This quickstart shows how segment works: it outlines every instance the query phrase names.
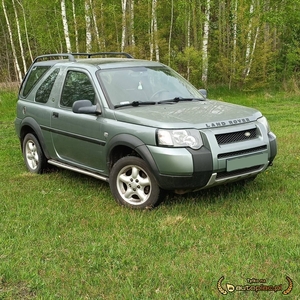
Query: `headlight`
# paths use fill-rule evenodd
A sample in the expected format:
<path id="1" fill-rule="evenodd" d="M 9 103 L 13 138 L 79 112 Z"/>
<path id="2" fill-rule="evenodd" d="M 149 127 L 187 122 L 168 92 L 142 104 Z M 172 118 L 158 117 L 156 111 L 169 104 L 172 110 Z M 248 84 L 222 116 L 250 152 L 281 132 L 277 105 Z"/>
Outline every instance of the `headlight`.
<path id="1" fill-rule="evenodd" d="M 201 136 L 198 130 L 194 129 L 182 130 L 167 130 L 159 129 L 157 132 L 157 137 L 158 145 L 162 146 L 179 147 L 189 147 L 193 149 L 197 149 L 201 148 L 203 144 Z"/>
<path id="2" fill-rule="evenodd" d="M 266 118 L 265 117 L 261 117 L 257 119 L 257 121 L 264 125 L 266 128 L 268 133 L 271 131 L 270 128 L 269 124 Z"/>

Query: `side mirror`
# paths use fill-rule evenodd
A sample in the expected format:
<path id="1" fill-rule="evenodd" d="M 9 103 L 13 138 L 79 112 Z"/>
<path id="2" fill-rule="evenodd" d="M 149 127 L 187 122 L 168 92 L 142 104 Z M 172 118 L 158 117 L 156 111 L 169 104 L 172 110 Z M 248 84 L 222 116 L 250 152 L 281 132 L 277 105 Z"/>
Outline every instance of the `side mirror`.
<path id="1" fill-rule="evenodd" d="M 101 110 L 99 109 L 98 109 L 97 105 L 93 105 L 91 101 L 89 100 L 78 100 L 73 103 L 72 110 L 74 113 L 85 114 L 94 114 L 98 115 L 101 114 Z"/>
<path id="2" fill-rule="evenodd" d="M 204 98 L 205 100 L 207 97 L 207 90 L 205 89 L 200 89 L 198 90 Z"/>

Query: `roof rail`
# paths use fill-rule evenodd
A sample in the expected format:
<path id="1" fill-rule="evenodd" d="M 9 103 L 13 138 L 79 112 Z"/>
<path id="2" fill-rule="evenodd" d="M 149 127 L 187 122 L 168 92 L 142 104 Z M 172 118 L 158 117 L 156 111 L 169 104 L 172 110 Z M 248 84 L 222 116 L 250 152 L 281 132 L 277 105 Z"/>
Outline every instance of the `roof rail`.
<path id="1" fill-rule="evenodd" d="M 34 59 L 33 63 L 34 63 L 40 60 L 44 60 L 45 58 L 58 57 L 66 57 L 68 58 L 70 62 L 74 62 L 76 61 L 74 57 L 71 53 L 57 53 L 55 54 L 48 54 L 39 56 Z"/>
<path id="2" fill-rule="evenodd" d="M 124 56 L 127 58 L 132 58 L 134 57 L 125 52 L 97 52 L 95 53 L 59 53 L 51 54 L 41 55 L 35 58 L 33 62 L 34 63 L 41 60 L 46 60 L 46 59 L 50 60 L 50 58 L 58 57 L 63 58 L 61 57 L 66 57 L 71 62 L 75 62 L 76 60 L 74 56 L 87 56 L 85 57 L 90 58 L 93 56 Z"/>
<path id="3" fill-rule="evenodd" d="M 125 56 L 127 58 L 132 58 L 134 57 L 125 52 L 98 52 L 94 53 L 70 53 L 74 56 L 88 56 L 86 57 L 91 58 L 93 56 Z"/>

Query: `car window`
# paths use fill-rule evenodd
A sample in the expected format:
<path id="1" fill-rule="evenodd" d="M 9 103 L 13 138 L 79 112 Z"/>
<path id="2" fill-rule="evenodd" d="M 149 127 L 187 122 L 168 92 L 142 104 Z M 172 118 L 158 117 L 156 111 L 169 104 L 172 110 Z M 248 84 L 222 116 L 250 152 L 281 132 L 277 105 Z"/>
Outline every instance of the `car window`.
<path id="1" fill-rule="evenodd" d="M 60 102 L 60 105 L 66 107 L 72 107 L 73 103 L 78 100 L 90 100 L 95 105 L 95 91 L 93 86 L 87 74 L 77 71 L 69 71 L 67 74 L 64 85 Z"/>
<path id="2" fill-rule="evenodd" d="M 172 99 L 176 97 L 189 98 L 189 97 L 198 98 L 202 97 L 196 89 L 182 77 L 167 67 L 134 67 L 132 68 L 125 68 L 101 70 L 98 71 L 97 75 L 107 97 L 113 105 L 117 105 L 129 103 L 133 101 L 159 101 L 168 99 Z"/>
<path id="3" fill-rule="evenodd" d="M 41 78 L 44 74 L 50 67 L 51 66 L 34 66 L 30 72 L 29 74 L 23 90 L 22 95 L 22 96 L 26 97 L 32 89 Z"/>
<path id="4" fill-rule="evenodd" d="M 59 72 L 59 69 L 55 69 L 46 79 L 39 88 L 36 93 L 35 101 L 38 102 L 42 103 L 46 103 L 48 100 L 53 87 L 55 81 Z"/>

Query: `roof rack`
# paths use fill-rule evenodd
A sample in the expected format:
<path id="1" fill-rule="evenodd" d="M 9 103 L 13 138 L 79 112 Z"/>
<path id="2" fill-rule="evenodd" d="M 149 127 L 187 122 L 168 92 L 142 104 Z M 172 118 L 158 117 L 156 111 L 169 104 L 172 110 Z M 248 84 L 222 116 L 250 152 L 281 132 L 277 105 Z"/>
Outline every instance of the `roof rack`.
<path id="1" fill-rule="evenodd" d="M 76 60 L 74 56 L 87 56 L 85 57 L 90 58 L 93 56 L 124 56 L 127 58 L 133 58 L 131 55 L 125 52 L 97 52 L 95 53 L 64 53 L 48 54 L 39 56 L 34 59 L 33 63 L 34 63 L 41 60 L 46 60 L 46 59 L 50 60 L 50 58 L 58 57 L 63 58 L 61 57 L 66 57 L 71 62 L 75 62 Z"/>
<path id="2" fill-rule="evenodd" d="M 127 58 L 132 58 L 134 57 L 125 52 L 97 52 L 95 53 L 71 53 L 72 55 L 77 56 L 88 56 L 86 57 L 91 58 L 93 56 L 125 56 Z"/>
<path id="3" fill-rule="evenodd" d="M 32 62 L 34 63 L 40 60 L 45 60 L 47 58 L 50 60 L 49 58 L 58 57 L 66 57 L 70 60 L 68 61 L 74 62 L 76 61 L 74 57 L 71 53 L 59 53 L 55 54 L 49 54 L 43 55 L 36 57 L 34 61 Z"/>

